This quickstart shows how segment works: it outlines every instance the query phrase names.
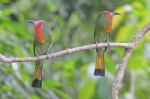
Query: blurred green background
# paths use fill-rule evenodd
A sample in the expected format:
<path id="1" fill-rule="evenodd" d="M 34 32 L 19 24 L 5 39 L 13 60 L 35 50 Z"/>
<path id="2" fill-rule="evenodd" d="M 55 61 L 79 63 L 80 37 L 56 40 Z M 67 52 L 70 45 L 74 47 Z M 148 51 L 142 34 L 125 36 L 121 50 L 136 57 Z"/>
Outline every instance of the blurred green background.
<path id="1" fill-rule="evenodd" d="M 50 53 L 62 50 L 68 48 L 80 46 L 93 43 L 93 35 L 96 17 L 99 12 L 108 9 L 120 12 L 122 15 L 114 18 L 113 27 L 111 35 L 111 42 L 130 42 L 134 36 L 144 25 L 150 21 L 150 0 L 0 0 L 0 53 L 10 57 L 24 57 L 33 56 L 33 45 L 34 33 L 31 26 L 25 22 L 30 19 L 36 20 L 41 19 L 48 21 L 51 25 L 52 34 L 53 40 L 53 44 L 50 50 Z M 124 49 L 120 48 L 111 48 L 105 55 L 106 77 L 94 77 L 93 75 L 95 64 L 95 50 L 89 50 L 82 52 L 67 55 L 51 60 L 46 60 L 44 66 L 43 85 L 41 89 L 35 89 L 31 87 L 31 83 L 33 78 L 34 70 L 34 62 L 12 63 L 0 63 L 0 99 L 111 99 L 111 84 L 115 76 L 119 62 L 120 62 L 123 55 Z M 128 62 L 119 96 L 119 99 L 150 99 L 150 49 L 150 33 L 147 33 L 142 41 L 138 45 L 135 50 Z"/>

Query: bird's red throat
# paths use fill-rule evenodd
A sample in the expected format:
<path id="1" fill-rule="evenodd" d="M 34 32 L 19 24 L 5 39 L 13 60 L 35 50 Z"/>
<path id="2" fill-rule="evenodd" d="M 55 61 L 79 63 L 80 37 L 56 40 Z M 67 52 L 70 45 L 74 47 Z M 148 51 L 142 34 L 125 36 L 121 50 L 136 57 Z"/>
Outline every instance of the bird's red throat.
<path id="1" fill-rule="evenodd" d="M 44 42 L 44 36 L 42 32 L 42 23 L 40 23 L 36 25 L 35 28 L 36 36 L 39 42 L 42 43 Z"/>
<path id="2" fill-rule="evenodd" d="M 112 27 L 113 15 L 112 17 L 111 12 L 107 11 L 106 14 L 107 19 L 108 17 L 109 22 L 105 29 L 105 32 L 110 32 L 110 31 Z"/>

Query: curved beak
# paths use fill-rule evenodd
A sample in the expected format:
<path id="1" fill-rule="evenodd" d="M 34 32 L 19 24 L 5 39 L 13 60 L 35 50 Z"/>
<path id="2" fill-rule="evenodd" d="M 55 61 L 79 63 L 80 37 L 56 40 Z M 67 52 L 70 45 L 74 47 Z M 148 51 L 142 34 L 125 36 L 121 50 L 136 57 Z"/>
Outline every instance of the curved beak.
<path id="1" fill-rule="evenodd" d="M 35 21 L 33 20 L 27 20 L 28 23 L 35 24 Z"/>
<path id="2" fill-rule="evenodd" d="M 121 14 L 117 12 L 113 12 L 115 17 L 115 15 L 120 15 L 121 15 Z"/>

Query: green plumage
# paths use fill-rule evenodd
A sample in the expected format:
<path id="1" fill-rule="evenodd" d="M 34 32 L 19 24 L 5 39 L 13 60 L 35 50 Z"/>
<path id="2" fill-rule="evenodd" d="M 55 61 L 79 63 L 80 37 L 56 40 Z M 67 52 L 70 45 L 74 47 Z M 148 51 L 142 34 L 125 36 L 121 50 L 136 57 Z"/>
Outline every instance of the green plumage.
<path id="1" fill-rule="evenodd" d="M 109 20 L 107 16 L 106 15 L 106 11 L 104 11 L 100 13 L 97 17 L 95 26 L 94 37 L 94 41 L 97 45 L 97 43 L 102 43 L 106 42 L 109 36 L 109 33 L 106 33 L 106 27 L 108 26 L 109 22 Z M 96 76 L 100 75 L 101 76 L 105 76 L 104 60 L 104 56 L 105 48 L 96 48 L 97 55 L 96 64 L 94 75 Z"/>
<path id="2" fill-rule="evenodd" d="M 35 35 L 33 48 L 34 52 L 34 56 L 39 56 L 47 54 L 51 45 L 52 41 L 51 34 L 50 36 L 51 31 L 50 26 L 47 22 L 43 21 L 41 31 L 44 37 L 44 41 L 42 42 L 39 41 L 36 35 Z M 41 61 L 36 61 L 35 64 L 36 62 L 35 66 L 36 64 L 35 70 L 34 79 L 32 83 L 32 87 L 36 87 L 40 88 L 42 85 L 42 74 L 43 62 Z"/>
<path id="3" fill-rule="evenodd" d="M 94 41 L 95 43 L 106 42 L 108 35 L 109 34 L 105 32 L 106 28 L 107 27 L 109 23 L 109 19 L 107 17 L 105 13 L 107 12 L 104 11 L 100 13 L 97 17 L 95 26 L 94 37 Z"/>
<path id="4" fill-rule="evenodd" d="M 52 39 L 50 33 L 51 33 L 50 26 L 48 23 L 45 22 L 43 23 L 42 32 L 44 36 L 44 42 L 43 43 L 39 42 L 36 36 L 35 35 L 34 42 L 34 46 L 33 47 L 34 51 L 34 55 L 37 56 L 43 55 L 47 54 L 47 53 L 49 50 L 49 48 L 52 42 Z"/>

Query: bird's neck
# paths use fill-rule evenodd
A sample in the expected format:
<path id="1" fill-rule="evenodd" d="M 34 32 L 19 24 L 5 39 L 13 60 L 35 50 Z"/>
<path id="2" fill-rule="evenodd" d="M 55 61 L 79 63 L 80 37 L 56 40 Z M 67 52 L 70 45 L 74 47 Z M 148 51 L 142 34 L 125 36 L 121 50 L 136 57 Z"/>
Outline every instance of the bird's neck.
<path id="1" fill-rule="evenodd" d="M 108 23 L 108 24 L 105 29 L 105 32 L 110 32 L 111 28 L 112 28 L 113 16 L 106 14 L 106 18 L 107 17 L 109 22 Z"/>
<path id="2" fill-rule="evenodd" d="M 35 31 L 37 39 L 40 43 L 43 43 L 44 41 L 44 36 L 42 32 L 42 24 L 39 24 L 35 26 Z"/>

